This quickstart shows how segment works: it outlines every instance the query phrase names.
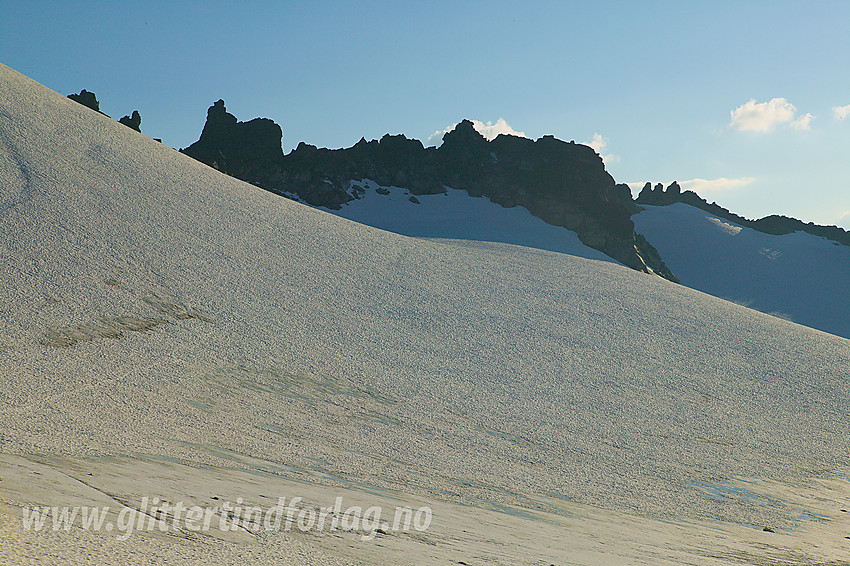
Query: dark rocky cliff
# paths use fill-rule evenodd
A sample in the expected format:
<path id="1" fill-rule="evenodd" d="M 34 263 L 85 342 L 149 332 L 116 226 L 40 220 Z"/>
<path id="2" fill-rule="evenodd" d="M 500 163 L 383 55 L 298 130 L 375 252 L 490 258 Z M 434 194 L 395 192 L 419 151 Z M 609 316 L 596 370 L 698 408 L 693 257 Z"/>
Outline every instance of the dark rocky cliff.
<path id="1" fill-rule="evenodd" d="M 246 122 L 238 122 L 235 116 L 227 112 L 223 100 L 218 100 L 208 111 L 205 125 L 199 140 L 183 151 L 187 154 L 230 175 L 247 180 L 254 181 L 253 176 L 263 177 L 262 170 L 277 167 L 283 156 L 281 148 L 282 129 L 271 120 L 259 118 Z"/>
<path id="2" fill-rule="evenodd" d="M 472 122 L 465 120 L 445 136 L 440 148 L 425 148 L 420 141 L 392 135 L 368 142 L 364 138 L 348 149 L 328 150 L 302 143 L 286 156 L 281 149 L 282 130 L 273 122 L 263 118 L 241 123 L 228 112 L 220 99 L 210 108 L 200 140 L 181 151 L 226 173 L 277 193 L 296 197 L 312 205 L 336 209 L 360 195 L 351 188 L 351 180 L 371 179 L 381 185 L 405 187 L 414 195 L 442 193 L 446 187 L 464 189 L 474 196 L 485 197 L 505 207 L 522 206 L 547 222 L 575 231 L 584 243 L 637 270 L 656 273 L 671 280 L 677 281 L 652 246 L 636 233 L 630 217 L 636 210 L 628 186 L 617 183 L 605 170 L 601 157 L 587 145 L 563 142 L 548 135 L 535 141 L 504 134 L 489 142 L 474 129 Z"/>

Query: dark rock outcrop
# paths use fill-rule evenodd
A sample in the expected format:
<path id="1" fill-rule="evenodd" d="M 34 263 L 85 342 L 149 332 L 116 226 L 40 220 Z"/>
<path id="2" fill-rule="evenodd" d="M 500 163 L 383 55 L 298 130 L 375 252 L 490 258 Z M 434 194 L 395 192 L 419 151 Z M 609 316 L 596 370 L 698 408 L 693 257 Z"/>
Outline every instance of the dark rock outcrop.
<path id="1" fill-rule="evenodd" d="M 764 233 L 776 235 L 782 235 L 800 231 L 831 240 L 841 244 L 850 246 L 850 233 L 838 226 L 824 226 L 815 224 L 811 222 L 805 223 L 797 219 L 778 215 L 771 215 L 755 220 L 751 220 L 730 211 L 714 202 L 709 203 L 691 190 L 682 191 L 675 181 L 664 190 L 660 183 L 653 190 L 650 183 L 646 183 L 635 201 L 639 205 L 649 205 L 664 206 L 680 202 L 696 207 L 724 219 L 744 227 L 748 227 Z"/>
<path id="2" fill-rule="evenodd" d="M 206 122 L 199 140 L 181 151 L 192 157 L 234 177 L 271 189 L 277 184 L 278 173 L 283 155 L 281 144 L 283 133 L 280 127 L 271 120 L 263 118 L 257 118 L 247 122 L 238 122 L 236 117 L 226 111 L 224 100 L 219 100 L 208 109 Z"/>
<path id="3" fill-rule="evenodd" d="M 67 95 L 68 98 L 93 110 L 101 113 L 99 106 L 99 102 L 96 97 L 95 93 L 83 89 L 80 93 Z"/>
<path id="4" fill-rule="evenodd" d="M 100 113 L 107 117 L 106 114 L 100 111 L 99 102 L 96 97 L 95 93 L 83 89 L 80 93 L 67 95 L 68 98 L 74 101 Z M 122 117 L 118 122 L 138 132 L 141 132 L 140 126 L 141 124 L 141 117 L 138 110 L 134 110 L 131 115 Z"/>
<path id="5" fill-rule="evenodd" d="M 134 110 L 131 116 L 123 116 L 118 122 L 138 132 L 141 132 L 140 128 L 141 120 L 140 113 L 136 110 Z"/>
<path id="6" fill-rule="evenodd" d="M 488 142 L 466 119 L 445 135 L 440 148 L 425 148 L 421 142 L 401 135 L 385 135 L 379 140 L 367 141 L 362 139 L 350 148 L 333 150 L 319 148 L 302 142 L 286 156 L 281 151 L 282 132 L 274 122 L 263 118 L 242 123 L 227 112 L 223 101 L 219 100 L 210 109 L 200 139 L 183 152 L 226 173 L 280 194 L 296 197 L 312 205 L 336 209 L 360 195 L 350 182 L 371 179 L 380 185 L 404 187 L 414 195 L 443 193 L 447 187 L 467 190 L 471 196 L 485 197 L 505 207 L 522 206 L 547 222 L 575 231 L 582 242 L 637 270 L 656 273 L 671 280 L 677 280 L 649 243 L 635 233 L 630 216 L 638 210 L 626 185 L 618 185 L 605 170 L 601 157 L 589 146 L 564 142 L 547 135 L 537 141 L 503 134 Z"/>

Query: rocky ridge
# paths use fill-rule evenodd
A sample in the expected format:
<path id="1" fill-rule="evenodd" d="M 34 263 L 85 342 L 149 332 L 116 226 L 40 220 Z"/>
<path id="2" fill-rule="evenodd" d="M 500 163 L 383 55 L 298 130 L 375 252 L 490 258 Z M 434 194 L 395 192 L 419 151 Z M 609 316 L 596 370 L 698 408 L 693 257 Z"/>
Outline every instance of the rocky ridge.
<path id="1" fill-rule="evenodd" d="M 330 150 L 302 143 L 286 156 L 281 150 L 282 129 L 270 119 L 258 118 L 242 123 L 227 111 L 223 100 L 219 100 L 208 110 L 206 122 L 199 140 L 181 151 L 223 172 L 271 191 L 301 200 L 311 205 L 336 209 L 362 195 L 351 182 L 369 179 L 381 185 L 408 188 L 413 195 L 442 193 L 449 187 L 466 190 L 472 196 L 485 197 L 505 207 L 522 206 L 546 222 L 575 231 L 583 243 L 636 270 L 655 273 L 673 281 L 678 281 L 648 242 L 635 232 L 630 216 L 637 211 L 627 185 L 617 183 L 605 170 L 601 157 L 590 147 L 545 136 L 537 141 L 503 134 L 488 142 L 467 119 L 446 135 L 440 148 L 425 148 L 420 141 L 400 135 L 385 135 L 379 140 L 361 140 L 350 148 Z"/>
<path id="2" fill-rule="evenodd" d="M 659 183 L 654 186 L 648 182 L 643 187 L 635 201 L 639 205 L 647 205 L 664 206 L 681 202 L 706 211 L 714 215 L 744 227 L 748 227 L 761 232 L 774 235 L 782 235 L 800 231 L 831 240 L 841 244 L 850 246 L 850 233 L 838 226 L 828 226 L 818 225 L 811 222 L 805 223 L 797 219 L 781 215 L 771 215 L 755 220 L 748 219 L 732 212 L 713 202 L 709 203 L 694 192 L 689 190 L 683 191 L 678 183 L 674 181 L 665 189 L 663 185 Z"/>

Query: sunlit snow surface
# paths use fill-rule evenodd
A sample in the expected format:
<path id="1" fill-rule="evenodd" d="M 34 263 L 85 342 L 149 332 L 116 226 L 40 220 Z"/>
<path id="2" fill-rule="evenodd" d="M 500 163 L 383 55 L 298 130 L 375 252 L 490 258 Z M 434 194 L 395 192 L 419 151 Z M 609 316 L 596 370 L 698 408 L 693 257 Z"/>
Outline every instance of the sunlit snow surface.
<path id="1" fill-rule="evenodd" d="M 49 564 L 333 564 L 318 552 L 335 551 L 343 564 L 619 564 L 842 563 L 850 553 L 847 474 L 850 434 L 848 419 L 850 341 L 754 311 L 613 263 L 515 245 L 406 237 L 327 214 L 229 177 L 0 66 L 0 563 Z M 18 518 L 24 505 L 138 504 L 143 496 L 215 507 L 243 496 L 245 505 L 266 507 L 276 497 L 302 495 L 312 506 L 327 505 L 341 489 L 392 504 L 434 505 L 434 524 L 425 533 L 387 533 L 368 546 L 341 533 L 230 533 L 243 538 L 220 541 L 237 561 L 204 554 L 217 543 L 188 530 L 116 543 L 114 533 L 23 533 Z"/>
<path id="2" fill-rule="evenodd" d="M 788 318 L 801 324 L 850 338 L 850 247 L 802 232 L 783 235 L 770 235 L 748 228 L 744 228 L 689 205 L 678 203 L 670 206 L 645 206 L 645 210 L 633 217 L 637 231 L 646 237 L 683 284 L 716 296 L 740 303 L 763 312 Z"/>

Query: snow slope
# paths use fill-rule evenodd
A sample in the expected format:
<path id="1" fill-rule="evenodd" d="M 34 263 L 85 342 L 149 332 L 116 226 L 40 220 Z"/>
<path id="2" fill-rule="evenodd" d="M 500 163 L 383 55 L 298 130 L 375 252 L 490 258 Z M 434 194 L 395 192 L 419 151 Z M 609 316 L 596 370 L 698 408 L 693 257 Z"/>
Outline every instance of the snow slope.
<path id="1" fill-rule="evenodd" d="M 367 225 L 412 237 L 456 239 L 506 243 L 564 253 L 586 258 L 611 262 L 615 261 L 603 253 L 582 244 L 575 232 L 549 224 L 532 214 L 524 207 L 505 208 L 485 198 L 472 197 L 466 191 L 447 188 L 445 194 L 413 196 L 419 202 L 411 202 L 411 193 L 406 189 L 395 187 L 382 187 L 371 181 L 351 182 L 359 198 L 346 203 L 338 210 L 322 209 L 339 216 Z"/>
<path id="2" fill-rule="evenodd" d="M 846 415 L 850 342 L 607 262 L 506 244 L 409 238 L 327 214 L 232 179 L 0 66 L 0 429 L 0 559 L 52 564 L 57 555 L 72 563 L 210 563 L 296 564 L 724 563 L 772 558 L 832 560 L 850 552 L 846 506 L 850 427 Z M 322 506 L 343 490 L 365 500 L 434 506 L 434 525 L 424 533 L 389 533 L 369 544 L 341 533 L 268 533 L 141 535 L 119 545 L 111 536 L 74 530 L 40 535 L 19 530 L 22 505 L 101 501 L 136 506 L 143 496 L 210 505 L 227 497 L 258 506 L 285 488 L 301 490 Z"/>
<path id="3" fill-rule="evenodd" d="M 847 285 L 850 280 L 850 247 L 802 232 L 785 235 L 770 235 L 737 225 L 694 207 L 681 203 L 668 206 L 644 206 L 645 210 L 633 217 L 637 232 L 645 236 L 684 285 L 726 299 L 818 329 L 844 337 L 850 337 L 850 292 Z"/>

